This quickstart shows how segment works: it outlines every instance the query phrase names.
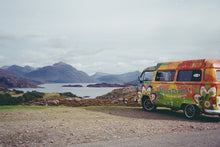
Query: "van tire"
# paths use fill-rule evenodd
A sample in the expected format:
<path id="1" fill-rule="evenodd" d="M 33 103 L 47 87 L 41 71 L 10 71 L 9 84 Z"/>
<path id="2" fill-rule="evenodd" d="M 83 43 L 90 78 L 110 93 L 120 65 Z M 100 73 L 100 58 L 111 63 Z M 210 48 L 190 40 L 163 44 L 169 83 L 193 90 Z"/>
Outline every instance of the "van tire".
<path id="1" fill-rule="evenodd" d="M 156 107 L 151 101 L 149 98 L 144 98 L 142 102 L 142 106 L 144 111 L 150 111 L 148 112 L 153 111 L 157 108 Z"/>
<path id="2" fill-rule="evenodd" d="M 199 110 L 197 106 L 195 105 L 190 104 L 186 104 L 184 108 L 184 114 L 186 118 L 190 119 L 194 119 L 198 118 L 199 114 Z"/>

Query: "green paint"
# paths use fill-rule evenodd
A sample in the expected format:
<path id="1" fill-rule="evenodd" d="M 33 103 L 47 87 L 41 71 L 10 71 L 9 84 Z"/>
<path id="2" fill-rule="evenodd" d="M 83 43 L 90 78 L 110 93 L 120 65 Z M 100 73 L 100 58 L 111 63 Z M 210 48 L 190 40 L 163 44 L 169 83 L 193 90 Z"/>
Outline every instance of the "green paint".
<path id="1" fill-rule="evenodd" d="M 149 70 L 155 70 L 156 69 L 154 65 L 153 67 L 149 67 Z"/>
<path id="2" fill-rule="evenodd" d="M 160 65 L 169 65 L 168 62 L 165 62 Z"/>
<path id="3" fill-rule="evenodd" d="M 195 92 L 199 94 L 200 94 L 200 92 L 199 88 L 196 88 Z"/>
<path id="4" fill-rule="evenodd" d="M 212 85 L 208 82 L 206 82 L 205 85 L 206 89 L 210 89 L 208 88 Z"/>

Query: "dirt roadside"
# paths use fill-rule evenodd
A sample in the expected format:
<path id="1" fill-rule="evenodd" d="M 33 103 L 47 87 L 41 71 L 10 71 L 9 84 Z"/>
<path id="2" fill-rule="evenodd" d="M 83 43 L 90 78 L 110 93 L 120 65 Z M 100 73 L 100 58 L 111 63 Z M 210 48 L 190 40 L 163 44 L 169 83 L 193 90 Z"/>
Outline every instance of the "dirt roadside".
<path id="1" fill-rule="evenodd" d="M 220 129 L 220 118 L 213 116 L 203 116 L 197 120 L 189 120 L 184 117 L 183 113 L 179 112 L 175 112 L 165 109 L 161 109 L 154 112 L 144 112 L 140 107 L 109 107 L 78 107 L 77 108 L 71 107 L 47 107 L 43 109 L 25 109 L 3 110 L 0 111 L 0 146 L 68 146 L 85 143 L 114 140 L 137 137 L 142 137 L 160 135 L 178 132 L 197 132 L 209 130 L 216 130 Z"/>
<path id="2" fill-rule="evenodd" d="M 153 147 L 157 146 L 158 147 L 197 147 L 195 146 L 204 147 L 219 147 L 220 141 L 219 139 L 220 129 L 216 130 L 208 130 L 196 132 L 178 132 L 160 135 L 149 136 L 141 137 L 130 138 L 115 140 L 108 141 L 104 141 L 89 143 L 73 145 L 68 147 L 104 147 L 119 147 L 117 146 L 124 147 L 141 147 L 145 146 L 149 147 Z"/>

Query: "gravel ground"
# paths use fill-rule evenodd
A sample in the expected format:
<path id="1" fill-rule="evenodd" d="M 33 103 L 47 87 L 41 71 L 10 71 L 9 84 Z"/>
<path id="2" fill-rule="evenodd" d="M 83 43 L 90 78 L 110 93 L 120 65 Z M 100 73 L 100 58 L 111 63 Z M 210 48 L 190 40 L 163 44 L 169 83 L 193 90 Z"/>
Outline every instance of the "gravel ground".
<path id="1" fill-rule="evenodd" d="M 165 109 L 160 109 L 155 112 L 145 112 L 140 109 L 142 108 L 134 107 L 80 107 L 76 108 L 72 107 L 48 107 L 45 109 L 24 109 L 0 110 L 0 146 L 68 146 L 85 143 L 113 140 L 137 137 L 143 137 L 167 134 L 178 132 L 197 132 L 207 130 L 215 130 L 220 129 L 220 118 L 216 116 L 202 116 L 197 120 L 189 120 L 185 118 L 182 112 L 175 112 Z"/>
<path id="2" fill-rule="evenodd" d="M 80 144 L 68 146 L 71 147 L 121 147 L 141 147 L 145 146 L 150 147 L 156 147 L 154 146 L 161 147 L 219 147 L 220 145 L 219 135 L 220 133 L 220 129 L 216 129 L 218 130 L 207 130 L 196 132 L 176 132 L 167 134 L 150 136 L 121 139 L 116 140 L 104 141 L 89 143 Z"/>

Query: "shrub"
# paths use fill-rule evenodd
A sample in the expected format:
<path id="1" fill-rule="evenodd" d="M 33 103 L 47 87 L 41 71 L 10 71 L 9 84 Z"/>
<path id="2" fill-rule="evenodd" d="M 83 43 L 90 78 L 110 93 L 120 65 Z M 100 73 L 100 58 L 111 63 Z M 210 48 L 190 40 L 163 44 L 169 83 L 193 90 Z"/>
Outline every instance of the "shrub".
<path id="1" fill-rule="evenodd" d="M 0 88 L 0 91 L 7 92 L 9 90 L 6 88 Z"/>
<path id="2" fill-rule="evenodd" d="M 35 99 L 42 98 L 43 98 L 44 95 L 45 94 L 40 92 L 34 91 L 30 92 L 26 92 L 23 96 L 24 98 L 24 102 L 27 102 Z"/>
<path id="3" fill-rule="evenodd" d="M 64 93 L 60 93 L 60 97 L 61 96 L 74 97 L 78 97 L 76 95 L 71 93 L 72 92 L 66 92 Z"/>
<path id="4" fill-rule="evenodd" d="M 22 103 L 23 101 L 23 97 L 19 96 L 21 97 L 12 97 L 10 94 L 6 93 L 7 94 L 0 94 L 0 105 L 17 105 Z"/>
<path id="5" fill-rule="evenodd" d="M 24 93 L 23 91 L 19 90 L 13 89 L 13 92 L 15 92 L 15 94 L 19 94 Z"/>

